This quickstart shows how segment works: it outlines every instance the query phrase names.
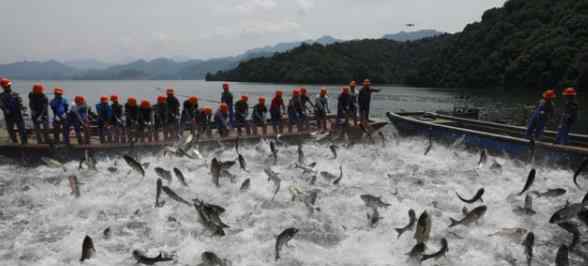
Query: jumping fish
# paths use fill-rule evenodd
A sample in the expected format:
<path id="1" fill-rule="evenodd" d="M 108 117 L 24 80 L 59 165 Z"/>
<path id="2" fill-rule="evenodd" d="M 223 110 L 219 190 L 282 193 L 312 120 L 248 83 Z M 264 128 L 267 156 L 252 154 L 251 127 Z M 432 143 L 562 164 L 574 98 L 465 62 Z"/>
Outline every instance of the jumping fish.
<path id="1" fill-rule="evenodd" d="M 527 180 L 523 189 L 518 195 L 520 196 L 521 195 L 527 190 L 531 187 L 535 179 L 536 170 L 535 169 L 531 169 L 531 170 L 529 173 Z"/>

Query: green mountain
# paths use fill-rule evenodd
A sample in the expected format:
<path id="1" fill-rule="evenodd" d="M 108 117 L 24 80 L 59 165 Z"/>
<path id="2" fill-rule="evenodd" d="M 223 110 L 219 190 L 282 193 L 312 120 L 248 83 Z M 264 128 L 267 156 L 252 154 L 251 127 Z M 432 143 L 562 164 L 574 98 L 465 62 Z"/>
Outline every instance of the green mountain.
<path id="1" fill-rule="evenodd" d="M 581 70 L 578 62 L 582 54 L 588 54 L 588 1 L 566 0 L 508 0 L 503 7 L 486 10 L 481 21 L 467 25 L 460 33 L 442 35 L 417 41 L 399 42 L 388 40 L 362 40 L 337 43 L 325 46 L 316 44 L 302 46 L 284 53 L 277 54 L 270 58 L 259 58 L 241 62 L 236 69 L 207 75 L 207 80 L 249 81 L 256 82 L 337 83 L 343 83 L 352 79 L 370 78 L 377 83 L 393 83 L 420 86 L 467 88 L 489 88 L 498 87 L 542 89 L 546 87 L 564 86 L 574 82 Z"/>

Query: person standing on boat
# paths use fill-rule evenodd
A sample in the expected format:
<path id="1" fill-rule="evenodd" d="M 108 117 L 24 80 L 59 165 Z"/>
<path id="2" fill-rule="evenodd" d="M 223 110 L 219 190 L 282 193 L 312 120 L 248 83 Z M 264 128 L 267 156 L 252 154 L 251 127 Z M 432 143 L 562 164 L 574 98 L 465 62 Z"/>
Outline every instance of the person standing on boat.
<path id="1" fill-rule="evenodd" d="M 88 126 L 90 119 L 91 109 L 87 106 L 85 98 L 82 96 L 75 96 L 74 100 L 75 104 L 69 111 L 67 114 L 66 124 L 64 128 L 64 144 L 70 144 L 69 135 L 70 128 L 73 127 L 79 144 L 89 144 Z M 84 136 L 82 136 L 82 128 L 84 132 Z"/>
<path id="2" fill-rule="evenodd" d="M 180 104 L 179 100 L 175 96 L 175 90 L 170 88 L 166 90 L 167 99 L 166 97 L 168 112 L 168 116 L 169 116 L 168 120 L 167 129 L 166 140 L 179 139 L 179 135 L 183 135 L 183 132 L 179 132 L 178 127 L 179 129 L 180 113 Z"/>
<path id="3" fill-rule="evenodd" d="M 288 118 L 288 130 L 291 134 L 293 131 L 293 125 L 297 125 L 298 132 L 299 131 L 301 131 L 300 120 L 299 116 L 302 111 L 303 108 L 301 104 L 300 95 L 300 90 L 296 88 L 297 89 L 294 89 L 292 93 L 292 97 L 289 99 L 287 108 Z"/>
<path id="4" fill-rule="evenodd" d="M 286 109 L 283 98 L 282 99 L 283 93 L 283 91 L 279 90 L 277 90 L 271 102 L 269 112 L 270 110 L 271 121 L 274 134 L 282 134 L 283 131 L 282 116 L 283 113 L 286 113 Z"/>
<path id="5" fill-rule="evenodd" d="M 41 144 L 50 142 L 49 137 L 49 119 L 48 117 L 49 101 L 47 97 L 44 93 L 44 86 L 38 83 L 33 85 L 31 94 L 29 92 L 29 108 L 31 111 L 31 117 L 35 133 L 37 139 L 37 143 Z M 41 134 L 41 130 L 43 131 Z"/>
<path id="6" fill-rule="evenodd" d="M 262 131 L 262 133 L 265 137 L 267 135 L 266 118 L 267 109 L 265 105 L 266 100 L 264 96 L 260 96 L 258 99 L 258 104 L 257 104 L 253 107 L 252 118 L 253 122 L 255 125 L 253 130 L 255 135 L 258 135 L 257 127 L 261 127 Z"/>
<path id="7" fill-rule="evenodd" d="M 240 128 L 244 127 L 247 135 L 251 135 L 251 132 L 249 124 L 247 120 L 249 113 L 248 96 L 244 95 L 240 96 L 240 100 L 235 103 L 235 123 L 236 121 L 235 127 L 237 128 L 237 132 L 238 136 L 241 136 L 242 129 Z"/>
<path id="8" fill-rule="evenodd" d="M 527 139 L 534 140 L 538 139 L 542 136 L 546 122 L 550 119 L 554 112 L 554 106 L 552 100 L 556 98 L 556 94 L 554 90 L 548 90 L 543 93 L 543 99 L 539 101 L 537 106 L 531 115 L 528 124 L 526 135 Z"/>
<path id="9" fill-rule="evenodd" d="M 210 124 L 211 124 L 212 118 L 212 108 L 211 108 L 207 106 L 205 107 L 200 109 L 197 113 L 197 119 L 196 117 L 198 128 L 199 126 L 199 134 L 205 134 L 209 137 L 213 136 L 212 135 L 212 132 Z"/>
<path id="10" fill-rule="evenodd" d="M 351 100 L 350 91 L 348 87 L 344 87 L 341 92 L 338 98 L 337 107 L 337 112 L 336 121 L 335 123 L 336 127 L 343 128 L 348 126 L 348 121 L 350 116 L 351 117 L 352 116 L 351 111 Z"/>
<path id="11" fill-rule="evenodd" d="M 139 126 L 139 119 L 140 109 L 138 105 L 135 97 L 128 97 L 127 102 L 124 107 L 125 125 L 125 134 L 129 143 L 134 143 L 139 136 L 138 128 Z"/>
<path id="12" fill-rule="evenodd" d="M 67 120 L 67 113 L 69 110 L 69 103 L 65 97 L 63 97 L 64 91 L 62 88 L 54 88 L 54 97 L 49 104 L 52 110 L 53 114 L 53 119 L 52 123 L 54 135 L 54 143 L 60 143 L 60 134 L 65 132 L 65 127 Z"/>
<path id="13" fill-rule="evenodd" d="M 140 109 L 137 122 L 138 125 L 137 134 L 139 140 L 144 143 L 153 141 L 153 136 L 157 137 L 158 131 L 154 129 L 154 113 L 151 104 L 148 100 L 142 100 L 140 105 Z"/>
<path id="14" fill-rule="evenodd" d="M 221 103 L 225 103 L 228 107 L 229 117 L 229 124 L 232 128 L 234 125 L 234 116 L 233 99 L 233 95 L 230 91 L 230 88 L 228 83 L 223 83 L 223 92 L 221 95 Z"/>
<path id="15" fill-rule="evenodd" d="M 303 87 L 301 88 L 300 89 L 300 100 L 302 108 L 302 109 L 299 114 L 299 119 L 302 127 L 304 128 L 307 123 L 308 118 L 312 112 L 310 111 L 314 109 L 314 106 L 311 100 L 308 95 L 307 89 Z"/>
<path id="16" fill-rule="evenodd" d="M 0 95 L 0 108 L 4 114 L 6 124 L 6 128 L 11 139 L 13 143 L 18 143 L 18 142 L 14 128 L 16 126 L 18 130 L 20 137 L 21 144 L 27 144 L 27 136 L 23 118 L 22 111 L 24 108 L 21 97 L 17 93 L 12 91 L 11 87 L 13 82 L 3 77 L 0 81 L 0 85 L 3 89 L 3 91 Z"/>
<path id="17" fill-rule="evenodd" d="M 370 111 L 371 95 L 374 92 L 378 92 L 381 90 L 371 88 L 371 83 L 369 79 L 365 79 L 363 82 L 363 86 L 358 95 L 358 100 L 359 113 L 360 123 L 366 128 L 368 128 L 368 123 Z"/>
<path id="18" fill-rule="evenodd" d="M 568 144 L 569 140 L 569 133 L 572 127 L 577 120 L 578 105 L 576 102 L 576 90 L 573 88 L 566 88 L 562 93 L 566 100 L 566 102 L 562 116 L 560 122 L 558 129 L 556 140 L 556 144 L 560 144 L 564 145 Z"/>
<path id="19" fill-rule="evenodd" d="M 326 88 L 321 88 L 319 95 L 319 96 L 316 97 L 314 106 L 315 112 L 315 116 L 317 121 L 317 125 L 320 131 L 326 132 L 327 130 L 327 114 L 331 112 L 330 111 L 328 105 L 327 91 Z"/>
<path id="20" fill-rule="evenodd" d="M 228 136 L 229 132 L 229 109 L 228 104 L 224 103 L 220 103 L 219 109 L 215 112 L 214 117 L 214 122 L 220 137 L 224 137 Z"/>
<path id="21" fill-rule="evenodd" d="M 117 95 L 111 95 L 110 98 L 111 102 L 112 117 L 110 122 L 112 126 L 112 133 L 115 137 L 113 139 L 114 143 L 125 143 L 124 125 L 123 120 L 123 106 L 119 103 L 119 99 Z"/>
<path id="22" fill-rule="evenodd" d="M 356 81 L 352 80 L 349 85 L 350 91 L 349 95 L 350 93 L 349 113 L 350 115 L 353 120 L 354 126 L 357 126 L 358 119 L 357 115 L 358 103 L 358 96 L 356 90 L 355 91 L 356 85 Z"/>
<path id="23" fill-rule="evenodd" d="M 112 120 L 112 110 L 109 104 L 109 98 L 106 96 L 100 96 L 100 102 L 96 104 L 97 119 L 96 120 L 99 139 L 101 144 L 108 143 L 112 142 L 112 138 L 110 130 L 111 129 L 110 124 Z"/>
<path id="24" fill-rule="evenodd" d="M 160 132 L 163 132 L 163 139 L 166 140 L 167 138 L 167 125 L 169 125 L 168 121 L 169 117 L 168 104 L 167 106 L 166 96 L 161 96 L 161 95 L 157 97 L 157 103 L 153 106 L 154 118 L 154 131 L 153 129 L 154 137 L 154 141 L 159 141 Z"/>
<path id="25" fill-rule="evenodd" d="M 192 96 L 185 100 L 183 104 L 183 109 L 180 121 L 180 135 L 183 135 L 184 129 L 184 128 L 188 122 L 190 125 L 190 131 L 192 135 L 195 135 L 196 125 L 196 121 L 198 110 L 198 97 L 194 96 Z"/>

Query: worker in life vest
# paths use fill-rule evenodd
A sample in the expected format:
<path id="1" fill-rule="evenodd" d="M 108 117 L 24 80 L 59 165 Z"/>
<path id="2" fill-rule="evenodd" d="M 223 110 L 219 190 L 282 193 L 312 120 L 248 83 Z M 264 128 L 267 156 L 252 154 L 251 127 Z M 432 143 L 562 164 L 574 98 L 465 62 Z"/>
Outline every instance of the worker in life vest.
<path id="1" fill-rule="evenodd" d="M 49 102 L 48 98 L 44 93 L 44 85 L 38 83 L 33 85 L 31 94 L 29 92 L 29 108 L 31 111 L 31 117 L 33 124 L 35 135 L 36 135 L 37 143 L 50 143 L 49 136 L 49 118 L 48 114 L 49 106 Z"/>
<path id="2" fill-rule="evenodd" d="M 70 145 L 69 134 L 71 127 L 73 127 L 79 144 L 89 144 L 89 131 L 88 129 L 91 115 L 91 111 L 86 102 L 85 98 L 82 96 L 75 96 L 74 101 L 75 105 L 71 107 L 67 115 L 66 124 L 64 128 L 64 143 Z M 82 136 L 82 130 L 84 134 Z"/>
<path id="3" fill-rule="evenodd" d="M 225 103 L 221 103 L 217 111 L 215 112 L 214 117 L 214 122 L 220 136 L 224 137 L 228 136 L 229 132 L 229 108 L 227 104 Z"/>
<path id="4" fill-rule="evenodd" d="M 299 89 L 300 91 L 300 103 L 302 108 L 299 112 L 298 117 L 300 121 L 300 124 L 303 130 L 307 127 L 308 123 L 308 118 L 312 112 L 314 108 L 314 106 L 310 98 L 306 89 L 306 88 L 303 87 Z"/>
<path id="5" fill-rule="evenodd" d="M 348 112 L 353 120 L 354 126 L 357 126 L 358 118 L 358 114 L 357 116 L 358 110 L 358 95 L 355 88 L 357 84 L 355 80 L 352 80 L 349 85 L 350 93 L 349 92 L 350 95 L 349 112 Z"/>
<path id="6" fill-rule="evenodd" d="M 129 143 L 134 143 L 138 137 L 139 120 L 140 112 L 140 108 L 135 97 L 128 97 L 127 102 L 124 107 L 125 125 L 125 134 Z"/>
<path id="7" fill-rule="evenodd" d="M 348 122 L 352 115 L 351 104 L 351 100 L 350 89 L 347 87 L 343 87 L 338 98 L 337 107 L 337 114 L 336 119 L 335 126 L 339 128 L 343 128 L 348 126 Z"/>
<path id="8" fill-rule="evenodd" d="M 233 99 L 233 95 L 230 91 L 230 87 L 228 83 L 223 83 L 223 92 L 221 95 L 221 103 L 226 103 L 228 107 L 229 117 L 229 124 L 232 128 L 234 125 L 234 116 Z"/>
<path id="9" fill-rule="evenodd" d="M 287 108 L 288 116 L 288 130 L 289 132 L 293 132 L 293 125 L 296 125 L 299 132 L 303 129 L 302 128 L 301 122 L 302 123 L 300 115 L 303 111 L 302 100 L 301 102 L 300 93 L 300 89 L 297 88 L 292 91 L 292 96 L 289 100 Z"/>
<path id="10" fill-rule="evenodd" d="M 142 100 L 140 106 L 139 114 L 137 124 L 138 124 L 137 131 L 138 141 L 145 143 L 146 142 L 152 142 L 155 135 L 159 133 L 153 129 L 154 125 L 154 113 L 153 108 L 148 100 Z"/>
<path id="11" fill-rule="evenodd" d="M 543 93 L 543 99 L 541 99 L 532 114 L 529 120 L 526 135 L 527 138 L 531 140 L 537 140 L 542 136 L 546 122 L 551 118 L 554 112 L 554 106 L 552 100 L 556 98 L 556 94 L 554 90 L 548 90 Z"/>
<path id="12" fill-rule="evenodd" d="M 240 97 L 240 100 L 235 103 L 235 127 L 237 128 L 237 132 L 238 136 L 241 136 L 242 128 L 244 127 L 246 131 L 247 135 L 251 135 L 251 132 L 249 124 L 247 120 L 249 113 L 248 96 L 244 95 Z"/>
<path id="13" fill-rule="evenodd" d="M 52 110 L 53 114 L 53 119 L 52 123 L 54 135 L 54 143 L 60 143 L 60 136 L 65 130 L 65 126 L 67 122 L 67 114 L 69 110 L 69 103 L 65 97 L 63 97 L 64 91 L 62 88 L 54 88 L 54 97 L 49 104 Z"/>
<path id="14" fill-rule="evenodd" d="M 13 143 L 18 143 L 17 137 L 13 127 L 17 127 L 20 136 L 20 140 L 21 144 L 27 144 L 27 136 L 23 118 L 22 111 L 24 108 L 21 97 L 17 93 L 12 91 L 12 81 L 1 77 L 0 81 L 0 85 L 4 91 L 0 95 L 0 108 L 4 114 L 6 124 L 6 128 L 11 139 Z"/>
<path id="15" fill-rule="evenodd" d="M 112 110 L 109 104 L 109 100 L 108 96 L 101 96 L 99 102 L 95 106 L 97 114 L 96 124 L 97 126 L 97 132 L 99 137 L 100 143 L 108 143 L 112 142 L 112 138 L 110 130 L 111 128 L 112 114 Z"/>
<path id="16" fill-rule="evenodd" d="M 282 118 L 282 114 L 286 113 L 286 107 L 283 98 L 283 91 L 277 90 L 274 97 L 273 97 L 271 102 L 269 112 L 270 110 L 270 117 L 274 134 L 282 134 L 283 130 Z"/>
<path id="17" fill-rule="evenodd" d="M 196 117 L 198 128 L 199 126 L 199 134 L 205 134 L 209 137 L 213 136 L 212 135 L 212 131 L 211 127 L 212 121 L 212 111 L 213 111 L 211 107 L 206 106 L 206 107 L 201 108 L 197 113 L 197 119 Z"/>
<path id="18" fill-rule="evenodd" d="M 195 135 L 195 131 L 197 126 L 198 106 L 198 97 L 192 96 L 185 100 L 183 104 L 183 109 L 181 117 L 180 130 L 180 135 L 182 135 L 186 126 L 188 126 L 192 135 Z"/>
<path id="19" fill-rule="evenodd" d="M 110 123 L 112 126 L 113 143 L 126 143 L 125 137 L 126 135 L 124 131 L 123 107 L 119 102 L 119 99 L 117 95 L 111 95 L 110 98 L 111 102 L 112 116 Z"/>
<path id="20" fill-rule="evenodd" d="M 578 105 L 576 101 L 576 90 L 573 88 L 566 88 L 562 93 L 566 101 L 560 122 L 558 129 L 556 140 L 556 144 L 566 145 L 569 141 L 569 134 L 572 127 L 577 121 Z"/>
<path id="21" fill-rule="evenodd" d="M 319 94 L 320 95 L 316 97 L 314 106 L 315 110 L 315 117 L 317 121 L 318 128 L 323 132 L 327 132 L 327 114 L 330 113 L 329 107 L 328 104 L 327 89 L 322 87 Z"/>
<path id="22" fill-rule="evenodd" d="M 168 129 L 167 125 L 169 125 L 168 121 L 169 117 L 169 112 L 167 104 L 166 96 L 158 96 L 156 100 L 157 103 L 153 106 L 154 120 L 154 125 L 153 129 L 154 135 L 154 141 L 159 141 L 160 133 L 163 133 L 164 139 L 165 140 L 168 134 Z"/>
<path id="23" fill-rule="evenodd" d="M 180 135 L 179 129 L 180 115 L 180 101 L 176 98 L 174 89 L 170 88 L 166 90 L 166 95 L 167 95 L 166 99 L 168 111 L 168 116 L 167 133 L 166 140 L 178 140 Z"/>
<path id="24" fill-rule="evenodd" d="M 377 89 L 371 88 L 371 83 L 369 79 L 365 79 L 363 82 L 363 88 L 359 91 L 358 96 L 359 117 L 362 125 L 366 128 L 368 128 L 368 124 L 370 111 L 371 96 L 373 92 L 378 92 L 381 90 Z"/>
<path id="25" fill-rule="evenodd" d="M 252 120 L 255 125 L 253 129 L 253 132 L 256 136 L 258 133 L 257 127 L 261 127 L 263 136 L 264 135 L 265 137 L 267 134 L 266 119 L 266 115 L 268 111 L 265 105 L 266 100 L 264 96 L 260 96 L 258 99 L 258 103 L 257 104 L 253 106 L 252 119 Z"/>

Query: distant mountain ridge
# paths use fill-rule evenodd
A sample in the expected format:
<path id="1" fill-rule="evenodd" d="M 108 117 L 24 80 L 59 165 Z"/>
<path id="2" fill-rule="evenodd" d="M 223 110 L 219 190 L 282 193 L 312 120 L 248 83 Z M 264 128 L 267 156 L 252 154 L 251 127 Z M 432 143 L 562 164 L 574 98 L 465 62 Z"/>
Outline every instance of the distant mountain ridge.
<path id="1" fill-rule="evenodd" d="M 34 80 L 45 80 L 50 79 L 61 80 L 65 79 L 84 80 L 169 80 L 176 79 L 181 80 L 204 79 L 207 73 L 214 73 L 234 69 L 243 61 L 258 58 L 270 57 L 277 53 L 286 52 L 305 44 L 312 45 L 312 44 L 329 45 L 346 41 L 326 35 L 314 40 L 278 43 L 274 45 L 251 49 L 237 56 L 222 57 L 205 60 L 195 59 L 189 60 L 184 57 L 164 58 L 159 58 L 148 61 L 142 59 L 133 61 L 129 63 L 113 65 L 93 59 L 85 59 L 60 62 L 53 60 L 45 62 L 29 61 L 0 65 L 0 76 L 6 76 L 13 79 Z"/>
<path id="2" fill-rule="evenodd" d="M 434 37 L 445 34 L 447 33 L 429 29 L 424 29 L 426 30 L 420 30 L 411 32 L 407 32 L 403 31 L 397 33 L 391 34 L 387 34 L 382 37 L 384 39 L 397 41 L 402 42 L 409 41 L 413 41 Z"/>

